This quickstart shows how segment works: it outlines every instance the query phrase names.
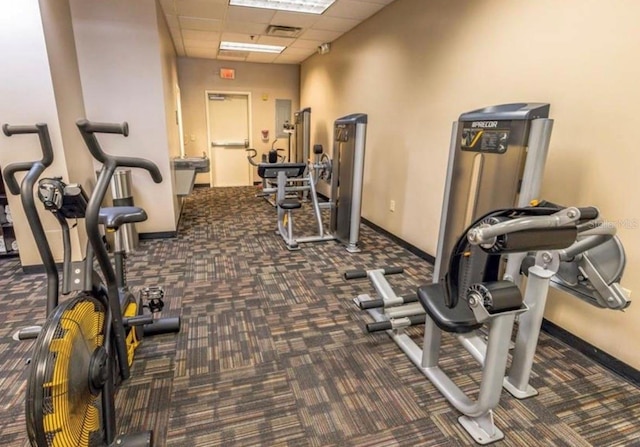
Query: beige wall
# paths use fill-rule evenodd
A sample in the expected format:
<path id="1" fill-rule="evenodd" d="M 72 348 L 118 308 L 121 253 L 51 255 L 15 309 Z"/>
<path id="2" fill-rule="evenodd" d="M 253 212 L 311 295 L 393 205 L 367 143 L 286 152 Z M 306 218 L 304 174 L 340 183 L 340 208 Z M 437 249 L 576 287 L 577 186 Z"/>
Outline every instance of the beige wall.
<path id="1" fill-rule="evenodd" d="M 164 96 L 164 108 L 167 132 L 169 156 L 172 159 L 180 156 L 180 141 L 177 117 L 179 87 L 177 71 L 177 59 L 175 49 L 173 43 L 165 17 L 159 4 L 156 8 L 157 22 L 160 40 L 161 61 L 162 69 L 162 81 Z M 178 222 L 181 207 L 176 196 L 174 194 L 174 217 Z M 173 164 L 170 164 L 171 173 L 170 180 L 172 184 L 172 190 L 176 191 L 175 180 L 175 175 L 173 169 Z"/>
<path id="2" fill-rule="evenodd" d="M 208 149 L 205 92 L 206 90 L 230 92 L 251 92 L 252 126 L 250 138 L 252 146 L 260 153 L 266 153 L 270 148 L 270 142 L 264 142 L 261 138 L 260 131 L 267 128 L 270 132 L 270 140 L 273 140 L 275 133 L 275 99 L 290 99 L 292 103 L 292 113 L 299 109 L 299 67 L 295 65 L 277 65 L 185 58 L 178 58 L 178 69 L 181 92 L 186 155 L 199 156 Z M 225 80 L 220 78 L 218 70 L 223 67 L 236 69 L 236 76 L 235 80 Z M 208 182 L 208 177 L 200 176 L 196 181 L 204 183 Z M 286 148 L 286 144 L 278 144 L 279 147 Z M 254 180 L 259 179 L 254 174 Z M 262 97 L 266 94 L 266 100 Z"/>
<path id="3" fill-rule="evenodd" d="M 117 155 L 146 158 L 157 164 L 165 180 L 159 185 L 154 184 L 147 172 L 137 169 L 132 170 L 135 203 L 146 210 L 149 217 L 147 221 L 137 225 L 138 231 L 147 233 L 175 231 L 178 215 L 176 198 L 173 192 L 172 174 L 170 156 L 178 151 L 178 140 L 172 137 L 175 124 L 169 125 L 169 113 L 165 108 L 176 102 L 168 97 L 171 91 L 171 52 L 165 43 L 165 22 L 158 17 L 158 6 L 154 0 L 117 0 L 106 2 L 99 0 L 70 0 L 87 118 L 94 121 L 111 122 L 128 121 L 131 133 L 127 139 L 117 135 L 101 135 L 99 139 L 105 151 Z"/>
<path id="4" fill-rule="evenodd" d="M 354 112 L 369 113 L 363 216 L 431 254 L 435 254 L 451 124 L 460 113 L 488 105 L 522 101 L 551 103 L 551 115 L 555 122 L 542 196 L 555 202 L 578 205 L 597 205 L 608 220 L 622 223 L 618 229 L 629 259 L 622 285 L 633 290 L 640 289 L 640 280 L 636 273 L 640 267 L 640 199 L 633 193 L 638 189 L 637 169 L 640 159 L 632 133 L 638 126 L 640 64 L 634 56 L 640 50 L 639 3 L 622 0 L 509 1 L 499 0 L 398 0 L 334 43 L 328 56 L 315 55 L 301 65 L 301 104 L 312 107 L 312 141 L 330 145 L 332 121 L 338 116 Z M 598 310 L 559 293 L 552 293 L 545 317 L 634 367 L 640 369 L 640 352 L 634 344 L 640 337 L 640 305 L 634 303 L 626 313 Z M 389 200 L 396 200 L 396 212 L 389 212 Z"/>
<path id="5" fill-rule="evenodd" d="M 3 123 L 32 125 L 38 122 L 47 123 L 54 151 L 54 164 L 44 172 L 43 176 L 61 176 L 67 181 L 85 183 L 91 164 L 74 124 L 76 117 L 84 114 L 78 66 L 75 60 L 75 50 L 68 1 L 27 0 L 19 2 L 0 2 L 0 47 L 3 51 L 3 63 L 0 72 L 0 85 L 11 87 L 2 89 L 2 100 L 0 104 L 0 116 Z M 37 135 L 17 135 L 8 139 L 3 134 L 0 138 L 0 165 L 4 167 L 11 162 L 39 160 L 42 156 Z M 9 200 L 14 220 L 14 226 L 19 246 L 22 266 L 39 265 L 41 261 L 18 197 L 9 196 Z M 56 261 L 62 260 L 61 233 L 57 221 L 47 212 L 41 210 L 41 218 Z M 75 260 L 81 257 L 80 239 L 74 230 L 72 237 Z M 75 162 L 67 166 L 67 159 L 71 159 Z"/>

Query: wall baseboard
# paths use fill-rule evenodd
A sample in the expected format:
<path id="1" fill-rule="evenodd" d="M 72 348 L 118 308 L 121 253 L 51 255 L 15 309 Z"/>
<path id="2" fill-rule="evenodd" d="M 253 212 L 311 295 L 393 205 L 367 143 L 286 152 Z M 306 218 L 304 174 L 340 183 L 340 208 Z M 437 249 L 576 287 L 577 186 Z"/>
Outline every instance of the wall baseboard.
<path id="1" fill-rule="evenodd" d="M 542 325 L 542 330 L 580 352 L 587 357 L 619 376 L 639 387 L 640 387 L 640 371 L 625 363 L 576 336 L 567 331 L 549 320 L 544 319 Z"/>
<path id="2" fill-rule="evenodd" d="M 544 318 L 541 330 L 559 340 L 620 377 L 637 386 L 640 387 L 640 371 L 610 355 Z M 389 238 L 396 243 L 422 259 L 432 264 L 435 262 L 435 258 L 431 255 L 416 247 L 366 219 L 360 218 L 364 223 L 377 232 Z"/>
<path id="3" fill-rule="evenodd" d="M 435 257 L 402 239 L 398 237 L 379 226 L 368 220 L 364 218 L 361 218 L 362 222 L 377 232 L 387 237 L 397 244 L 404 248 L 410 252 L 432 264 L 436 263 L 435 262 Z"/>
<path id="4" fill-rule="evenodd" d="M 156 239 L 164 239 L 173 238 L 177 237 L 177 230 L 175 231 L 156 232 L 144 233 L 139 233 L 139 239 L 143 240 Z"/>

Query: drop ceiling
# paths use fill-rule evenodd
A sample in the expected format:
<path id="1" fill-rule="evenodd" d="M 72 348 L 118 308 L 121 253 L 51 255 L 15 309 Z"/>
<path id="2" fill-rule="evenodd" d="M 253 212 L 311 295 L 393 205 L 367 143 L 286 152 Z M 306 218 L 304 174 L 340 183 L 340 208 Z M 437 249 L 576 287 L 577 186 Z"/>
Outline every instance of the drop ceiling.
<path id="1" fill-rule="evenodd" d="M 395 0 L 337 0 L 321 15 L 299 13 L 247 7 L 229 6 L 227 0 L 160 0 L 171 34 L 178 55 L 189 57 L 267 63 L 298 64 L 316 52 L 319 45 L 333 41 Z M 228 41 L 287 46 L 282 53 L 278 54 L 236 51 L 219 51 L 219 45 L 221 40 Z M 302 28 L 292 37 L 283 37 L 283 30 L 267 33 L 270 25 L 280 27 L 289 27 Z"/>

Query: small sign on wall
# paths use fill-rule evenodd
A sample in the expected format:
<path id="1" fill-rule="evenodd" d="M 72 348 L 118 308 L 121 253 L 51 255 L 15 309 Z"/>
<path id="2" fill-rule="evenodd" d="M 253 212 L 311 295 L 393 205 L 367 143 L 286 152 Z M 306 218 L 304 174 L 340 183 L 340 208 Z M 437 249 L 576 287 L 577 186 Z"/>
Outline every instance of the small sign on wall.
<path id="1" fill-rule="evenodd" d="M 220 76 L 222 79 L 226 79 L 231 80 L 235 79 L 235 69 L 229 68 L 220 68 Z"/>

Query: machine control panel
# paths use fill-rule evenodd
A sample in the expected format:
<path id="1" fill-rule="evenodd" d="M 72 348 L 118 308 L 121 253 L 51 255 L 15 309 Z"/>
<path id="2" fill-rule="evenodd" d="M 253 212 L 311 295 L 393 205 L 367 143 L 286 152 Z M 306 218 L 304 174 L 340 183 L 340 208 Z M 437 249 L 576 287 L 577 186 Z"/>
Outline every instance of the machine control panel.
<path id="1" fill-rule="evenodd" d="M 509 138 L 511 130 L 510 121 L 500 121 L 493 120 L 489 121 L 478 121 L 464 122 L 461 137 L 460 146 L 462 150 L 476 152 L 501 154 L 506 152 L 509 142 Z"/>
<path id="2" fill-rule="evenodd" d="M 348 125 L 344 124 L 337 124 L 335 127 L 335 140 L 339 142 L 348 142 L 349 140 L 349 129 Z"/>

